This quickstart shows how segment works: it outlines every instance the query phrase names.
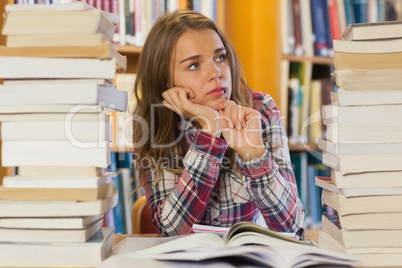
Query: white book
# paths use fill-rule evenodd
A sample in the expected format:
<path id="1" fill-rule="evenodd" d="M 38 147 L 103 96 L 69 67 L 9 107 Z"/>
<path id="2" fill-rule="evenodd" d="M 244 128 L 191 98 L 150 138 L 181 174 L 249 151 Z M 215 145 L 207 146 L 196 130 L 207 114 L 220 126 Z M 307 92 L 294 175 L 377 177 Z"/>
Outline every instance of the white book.
<path id="1" fill-rule="evenodd" d="M 329 105 L 324 105 L 322 108 L 322 118 L 324 124 L 333 123 L 339 123 L 339 125 L 348 126 L 372 126 L 377 127 L 402 125 L 402 105 L 381 105 L 359 106 L 341 106 L 334 104 Z"/>
<path id="2" fill-rule="evenodd" d="M 29 229 L 27 228 L 36 229 L 81 229 L 86 227 L 96 222 L 104 216 L 87 216 L 85 217 L 62 217 L 52 218 L 48 217 L 38 218 L 0 218 L 0 228 L 14 228 Z"/>
<path id="3" fill-rule="evenodd" d="M 70 141 L 68 140 L 86 142 L 102 142 L 111 141 L 112 138 L 110 132 L 112 131 L 110 123 L 100 120 L 102 121 L 71 121 L 73 122 L 65 121 L 25 121 L 17 122 L 19 121 L 2 122 L 1 127 L 1 137 L 2 141 L 9 141 L 28 140 L 32 141 L 36 140 L 49 141 Z"/>
<path id="4" fill-rule="evenodd" d="M 0 243 L 0 257 L 2 266 L 49 267 L 61 266 L 76 267 L 97 267 L 103 260 L 107 258 L 111 248 L 114 228 L 102 228 L 85 243 Z M 20 257 L 22 253 L 24 257 Z"/>
<path id="5" fill-rule="evenodd" d="M 21 176 L 39 176 L 43 178 L 50 177 L 56 177 L 54 178 L 66 176 L 71 177 L 85 177 L 104 176 L 106 171 L 102 168 L 99 168 L 91 166 L 69 166 L 71 167 L 65 166 L 18 166 L 17 174 Z"/>
<path id="6" fill-rule="evenodd" d="M 93 34 L 59 34 L 27 35 L 7 35 L 6 47 L 23 47 L 30 46 L 28 47 L 45 46 L 88 46 L 99 45 L 109 40 L 106 36 L 100 33 Z"/>
<path id="7" fill-rule="evenodd" d="M 325 177 L 315 176 L 315 184 L 320 187 L 327 190 L 340 194 L 346 197 L 372 196 L 377 195 L 402 195 L 402 187 L 368 187 L 364 184 L 361 185 L 354 188 L 346 188 L 340 187 L 334 183 L 336 182 L 329 177 Z"/>
<path id="8" fill-rule="evenodd" d="M 340 155 L 332 154 L 326 151 L 323 151 L 322 162 L 326 165 L 337 170 L 342 174 L 346 174 L 366 172 L 374 172 L 397 171 L 402 171 L 402 153 L 386 154 L 346 154 Z"/>
<path id="9" fill-rule="evenodd" d="M 318 141 L 318 145 L 321 150 L 337 155 L 342 155 L 359 154 L 363 155 L 370 154 L 402 154 L 402 143 L 335 143 L 325 139 L 319 138 Z"/>
<path id="10" fill-rule="evenodd" d="M 7 122 L 16 121 L 20 122 L 33 121 L 64 121 L 68 122 L 85 121 L 94 121 L 107 120 L 105 119 L 108 115 L 104 112 L 106 111 L 100 106 L 97 107 L 101 110 L 94 110 L 93 107 L 89 110 L 79 109 L 74 108 L 71 114 L 67 114 L 64 112 L 50 112 L 20 113 L 10 113 L 0 114 L 0 122 Z M 80 108 L 83 106 L 79 105 L 75 108 Z"/>
<path id="11" fill-rule="evenodd" d="M 337 193 L 323 189 L 322 198 L 322 203 L 329 206 L 337 211 L 338 215 L 342 216 L 355 214 L 376 213 L 401 213 L 400 203 L 402 202 L 402 195 L 395 195 L 373 196 L 347 197 Z"/>
<path id="12" fill-rule="evenodd" d="M 28 113 L 64 113 L 66 118 L 73 117 L 77 113 L 100 113 L 106 109 L 102 106 L 97 104 L 27 104 L 23 105 L 0 105 L 0 114 L 16 114 L 23 113 L 21 114 Z"/>
<path id="13" fill-rule="evenodd" d="M 383 187 L 388 188 L 402 187 L 402 171 L 393 171 L 377 172 L 357 173 L 344 175 L 340 172 L 333 169 L 331 171 L 331 177 L 336 185 L 340 188 L 355 188 L 363 186 L 369 188 L 379 188 Z M 378 179 L 382 177 L 384 179 Z"/>
<path id="14" fill-rule="evenodd" d="M 363 143 L 367 144 L 376 143 L 402 143 L 402 126 L 397 125 L 391 126 L 383 126 L 379 127 L 371 126 L 357 126 L 349 125 L 345 126 L 341 123 L 326 123 L 327 133 L 327 139 L 334 143 Z"/>
<path id="15" fill-rule="evenodd" d="M 370 92 L 381 91 L 400 91 L 402 88 L 402 82 L 400 78 L 402 74 L 402 69 L 374 69 L 370 70 L 354 69 L 346 69 L 344 70 L 335 70 L 333 74 L 334 74 L 335 80 L 338 87 L 345 90 L 356 91 Z"/>
<path id="16" fill-rule="evenodd" d="M 102 227 L 103 218 L 99 218 L 96 222 L 85 228 L 79 229 L 37 229 L 29 228 L 25 229 L 9 228 L 0 228 L 0 242 L 19 242 L 30 243 L 34 242 L 49 243 L 58 243 L 85 242 L 97 232 Z"/>
<path id="17" fill-rule="evenodd" d="M 110 40 L 112 40 L 115 28 L 119 20 L 119 16 L 111 13 L 105 12 L 99 9 L 83 10 L 57 10 L 59 11 L 41 9 L 43 10 L 17 10 L 6 12 L 5 19 L 2 31 L 2 35 L 15 35 L 38 34 L 87 34 L 102 33 Z M 53 8 L 59 5 L 40 5 L 39 7 Z M 20 8 L 28 7 L 23 5 Z"/>
<path id="18" fill-rule="evenodd" d="M 332 237 L 336 239 L 339 243 L 343 244 L 347 248 L 359 248 L 382 247 L 387 248 L 391 247 L 402 248 L 402 240 L 400 239 L 402 235 L 402 229 L 398 228 L 393 230 L 373 229 L 369 230 L 348 230 L 340 226 L 339 220 L 334 220 L 333 217 L 324 215 L 322 218 L 323 231 L 327 233 Z"/>
<path id="19" fill-rule="evenodd" d="M 80 83 L 54 83 L 10 85 L 0 85 L 0 105 L 26 105 L 73 104 L 98 104 L 104 107 L 107 107 L 113 110 L 126 111 L 127 107 L 127 91 L 118 90 L 114 87 L 103 86 L 96 83 Z"/>
<path id="20" fill-rule="evenodd" d="M 3 81 L 3 85 L 10 85 L 23 84 L 27 85 L 36 84 L 49 84 L 53 83 L 57 84 L 62 83 L 96 83 L 100 85 L 111 86 L 113 86 L 113 82 L 109 80 L 100 78 L 93 78 L 71 79 L 63 79 L 53 78 L 55 79 L 48 78 L 44 78 L 42 79 L 7 79 Z"/>
<path id="21" fill-rule="evenodd" d="M 389 40 L 371 40 L 370 42 L 364 41 L 353 41 L 337 40 L 333 40 L 333 47 L 335 52 L 354 53 L 385 53 L 402 52 L 402 39 L 391 39 Z"/>
<path id="22" fill-rule="evenodd" d="M 69 177 L 61 175 L 60 177 L 33 177 L 16 175 L 12 176 L 3 176 L 3 186 L 9 188 L 70 188 L 98 188 L 98 187 L 113 182 L 113 172 L 107 172 L 104 176 L 98 177 Z"/>
<path id="23" fill-rule="evenodd" d="M 106 168 L 110 165 L 110 151 L 109 142 L 93 142 L 89 143 L 77 141 L 5 141 L 2 145 L 2 165 L 6 167 L 11 166 L 92 166 Z"/>
<path id="24" fill-rule="evenodd" d="M 370 105 L 377 105 L 398 104 L 402 104 L 402 87 L 400 87 L 400 90 L 388 90 L 387 86 L 384 85 L 382 88 L 385 90 L 371 90 L 363 91 L 349 90 L 345 90 L 341 88 L 338 89 L 338 92 L 331 92 L 331 101 L 338 104 L 340 106 L 347 106 Z"/>
<path id="25" fill-rule="evenodd" d="M 93 201 L 20 201 L 0 200 L 0 217 L 67 217 L 90 216 L 97 216 L 105 213 L 116 206 L 118 201 L 117 194 L 117 190 L 114 190 L 113 194 L 104 199 L 101 199 Z"/>
<path id="26" fill-rule="evenodd" d="M 62 10 L 66 11 L 81 10 L 86 10 L 94 8 L 85 2 L 83 1 L 81 2 L 76 2 L 66 3 L 54 5 L 41 4 L 29 5 L 24 4 L 14 5 L 6 5 L 5 7 L 5 12 L 22 11 L 43 10 L 47 10 L 58 11 Z"/>
<path id="27" fill-rule="evenodd" d="M 0 59 L 0 76 L 4 79 L 8 79 L 51 78 L 96 78 L 107 79 L 113 81 L 116 73 L 116 62 L 115 58 L 99 60 L 101 59 L 79 58 L 56 58 L 34 57 L 10 57 L 2 56 Z"/>
<path id="28" fill-rule="evenodd" d="M 365 267 L 375 267 L 396 266 L 401 264 L 401 260 L 402 248 L 395 247 L 391 247 L 383 248 L 385 247 L 365 248 L 347 248 L 345 247 L 328 234 L 320 230 L 318 243 L 320 247 L 336 252 L 344 253 L 356 256 L 362 262 Z"/>

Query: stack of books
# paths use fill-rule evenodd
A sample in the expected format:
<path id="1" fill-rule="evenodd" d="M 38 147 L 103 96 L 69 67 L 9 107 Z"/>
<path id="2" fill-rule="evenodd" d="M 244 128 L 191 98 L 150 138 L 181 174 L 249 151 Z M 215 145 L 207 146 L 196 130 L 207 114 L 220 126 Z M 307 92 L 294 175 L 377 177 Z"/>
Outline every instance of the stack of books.
<path id="1" fill-rule="evenodd" d="M 104 171 L 110 164 L 110 147 L 111 131 L 107 111 L 112 110 L 125 111 L 127 107 L 127 92 L 116 89 L 113 83 L 116 71 L 124 71 L 128 62 L 118 53 L 111 41 L 119 17 L 94 8 L 82 1 L 66 4 L 42 5 L 6 5 L 5 21 L 2 33 L 8 37 L 7 45 L 0 48 L 0 78 L 4 80 L 0 87 L 0 111 L 2 150 L 2 166 L 16 167 L 16 175 L 5 177 L 0 188 L 0 266 L 97 266 L 107 255 L 110 250 L 114 228 L 103 228 L 103 215 L 115 207 L 118 199 L 111 174 Z"/>
<path id="2" fill-rule="evenodd" d="M 323 122 L 327 127 L 327 139 L 319 139 L 319 146 L 323 151 L 323 163 L 332 168 L 332 178 L 316 177 L 316 184 L 323 188 L 322 203 L 336 210 L 336 215 L 323 214 L 322 221 L 323 229 L 319 236 L 319 244 L 324 247 L 355 255 L 367 266 L 398 266 L 402 264 L 402 108 L 402 21 L 378 23 L 350 24 L 343 34 L 343 40 L 334 40 L 335 55 L 334 60 L 336 82 L 339 88 L 338 92 L 332 94 L 332 104 L 322 107 Z"/>

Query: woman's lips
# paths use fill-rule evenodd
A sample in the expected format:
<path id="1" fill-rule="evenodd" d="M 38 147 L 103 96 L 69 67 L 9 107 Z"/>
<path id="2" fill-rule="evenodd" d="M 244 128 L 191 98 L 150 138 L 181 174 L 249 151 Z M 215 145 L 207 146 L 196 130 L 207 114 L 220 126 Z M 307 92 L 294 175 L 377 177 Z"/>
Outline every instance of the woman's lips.
<path id="1" fill-rule="evenodd" d="M 225 94 L 225 89 L 224 87 L 221 87 L 214 89 L 207 95 L 216 96 L 220 96 Z"/>

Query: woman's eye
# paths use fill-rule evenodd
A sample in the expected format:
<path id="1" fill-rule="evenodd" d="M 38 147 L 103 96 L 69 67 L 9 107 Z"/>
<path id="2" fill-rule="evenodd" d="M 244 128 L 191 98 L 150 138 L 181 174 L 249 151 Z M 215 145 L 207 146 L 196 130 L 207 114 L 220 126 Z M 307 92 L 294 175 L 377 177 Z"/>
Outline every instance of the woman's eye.
<path id="1" fill-rule="evenodd" d="M 221 62 L 225 61 L 226 55 L 223 54 L 221 55 L 217 58 L 217 61 Z"/>
<path id="2" fill-rule="evenodd" d="M 194 63 L 190 65 L 188 69 L 190 70 L 194 70 L 198 68 L 199 65 L 196 63 Z"/>

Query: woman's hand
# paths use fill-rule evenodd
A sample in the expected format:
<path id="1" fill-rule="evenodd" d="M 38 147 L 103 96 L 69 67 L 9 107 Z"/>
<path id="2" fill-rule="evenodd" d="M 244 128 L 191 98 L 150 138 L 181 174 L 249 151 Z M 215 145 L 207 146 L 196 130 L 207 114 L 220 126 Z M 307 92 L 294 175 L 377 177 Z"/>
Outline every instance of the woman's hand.
<path id="1" fill-rule="evenodd" d="M 218 121 L 219 116 L 218 112 L 213 109 L 206 106 L 201 105 L 193 103 L 192 99 L 194 99 L 195 95 L 193 91 L 189 88 L 179 87 L 174 87 L 162 93 L 163 100 L 162 104 L 179 115 L 192 120 L 196 122 L 200 125 L 202 130 L 206 132 L 219 137 L 221 133 L 220 130 L 219 119 Z"/>
<path id="2" fill-rule="evenodd" d="M 250 160 L 261 156 L 265 151 L 265 147 L 262 139 L 261 114 L 256 110 L 238 105 L 232 101 L 227 101 L 222 103 L 219 112 L 219 120 L 223 137 L 231 148 L 235 150 L 243 160 Z"/>

